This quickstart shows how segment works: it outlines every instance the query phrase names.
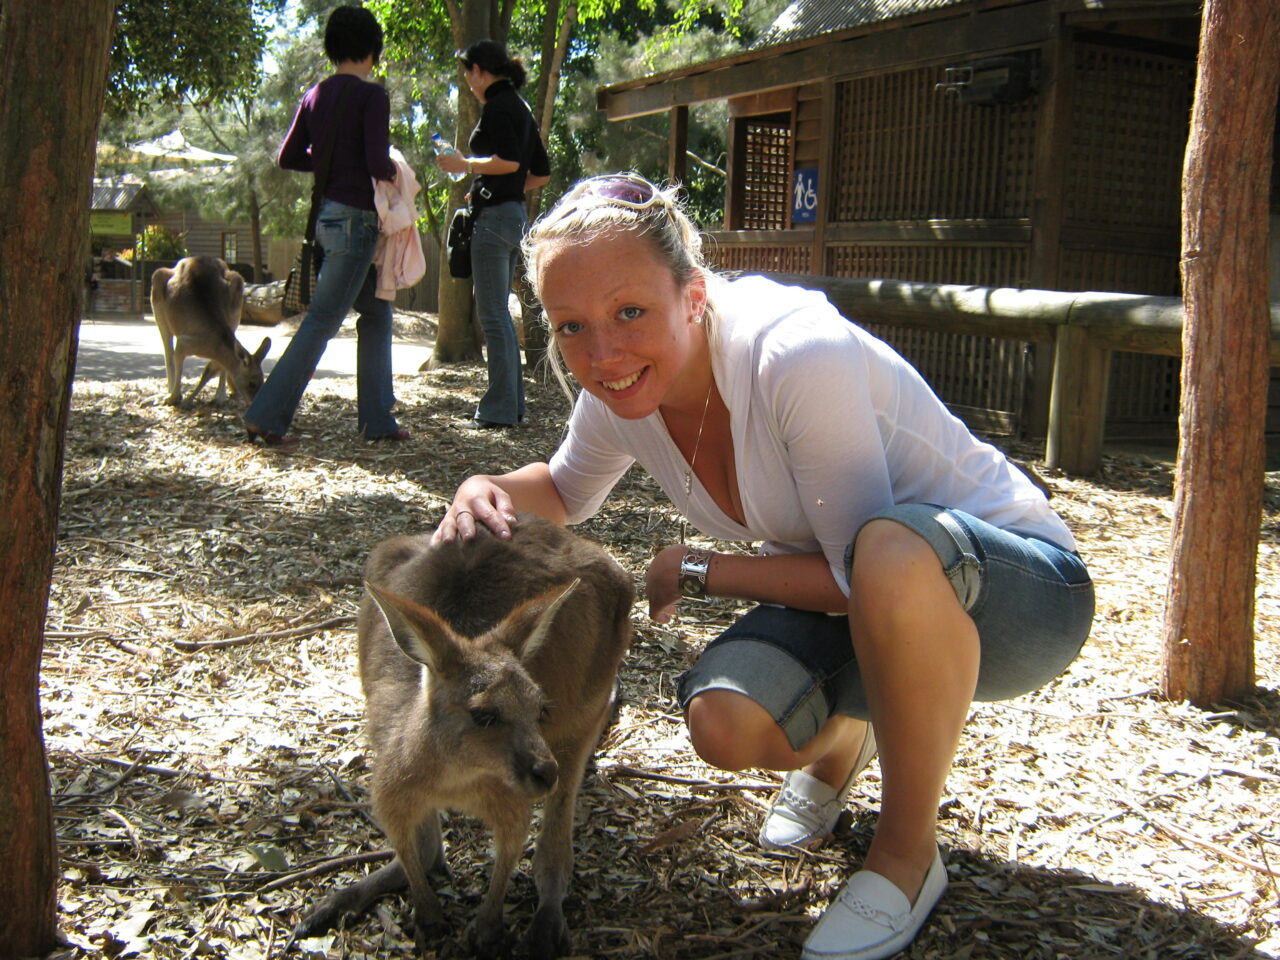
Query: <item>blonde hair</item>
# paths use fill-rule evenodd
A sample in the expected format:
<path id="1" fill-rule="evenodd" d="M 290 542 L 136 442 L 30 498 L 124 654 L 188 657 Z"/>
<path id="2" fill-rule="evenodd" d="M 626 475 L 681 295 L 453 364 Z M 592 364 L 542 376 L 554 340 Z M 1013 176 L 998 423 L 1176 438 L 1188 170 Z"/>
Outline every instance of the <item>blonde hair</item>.
<path id="1" fill-rule="evenodd" d="M 703 258 L 701 234 L 680 205 L 677 186 L 659 186 L 632 172 L 587 178 L 570 189 L 552 209 L 534 222 L 521 243 L 527 274 L 535 295 L 541 300 L 542 262 L 547 252 L 563 244 L 585 245 L 607 236 L 630 235 L 646 240 L 681 289 L 699 277 L 712 276 Z M 572 398 L 573 394 L 553 332 L 549 330 L 547 360 L 563 390 Z M 709 296 L 704 318 L 709 325 L 714 321 L 714 307 Z"/>

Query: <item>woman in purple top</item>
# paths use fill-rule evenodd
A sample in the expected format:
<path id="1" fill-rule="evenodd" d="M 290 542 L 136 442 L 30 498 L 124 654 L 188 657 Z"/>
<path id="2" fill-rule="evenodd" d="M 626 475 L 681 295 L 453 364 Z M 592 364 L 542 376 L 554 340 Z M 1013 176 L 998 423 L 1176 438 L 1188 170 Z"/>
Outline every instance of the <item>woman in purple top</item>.
<path id="1" fill-rule="evenodd" d="M 358 431 L 367 439 L 405 440 L 409 435 L 390 413 L 395 402 L 391 368 L 392 303 L 375 297 L 376 275 L 372 263 L 379 230 L 372 180 L 395 180 L 396 168 L 389 156 L 389 99 L 384 87 L 368 80 L 383 48 L 382 29 L 372 14 L 360 7 L 342 6 L 333 11 L 326 24 L 324 49 L 336 72 L 305 93 L 277 157 L 284 169 L 315 173 L 326 138 L 335 137 L 330 173 L 323 187 L 315 237 L 323 256 L 311 305 L 298 330 L 243 417 L 248 436 L 272 446 L 293 445 L 298 439 L 286 434 L 307 385 L 327 345 L 353 307 L 357 313 Z"/>

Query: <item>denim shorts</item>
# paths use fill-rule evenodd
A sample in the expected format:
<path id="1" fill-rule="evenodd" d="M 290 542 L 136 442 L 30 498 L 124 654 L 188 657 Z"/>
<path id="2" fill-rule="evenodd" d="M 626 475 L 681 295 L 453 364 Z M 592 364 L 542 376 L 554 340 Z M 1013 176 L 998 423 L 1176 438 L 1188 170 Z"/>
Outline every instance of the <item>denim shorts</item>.
<path id="1" fill-rule="evenodd" d="M 919 534 L 934 548 L 961 603 L 978 628 L 981 654 L 975 699 L 986 701 L 1008 699 L 1038 688 L 1062 673 L 1078 654 L 1090 630 L 1094 607 L 1093 585 L 1079 555 L 1049 542 L 999 529 L 961 511 L 923 504 L 902 504 L 881 512 L 876 517 L 895 520 Z M 813 738 L 832 715 L 870 717 L 846 617 L 761 604 L 746 614 L 707 646 L 696 664 L 679 678 L 677 697 L 682 710 L 698 693 L 723 688 L 744 694 L 770 712 L 797 751 Z M 852 566 L 852 542 L 846 554 L 846 571 Z"/>

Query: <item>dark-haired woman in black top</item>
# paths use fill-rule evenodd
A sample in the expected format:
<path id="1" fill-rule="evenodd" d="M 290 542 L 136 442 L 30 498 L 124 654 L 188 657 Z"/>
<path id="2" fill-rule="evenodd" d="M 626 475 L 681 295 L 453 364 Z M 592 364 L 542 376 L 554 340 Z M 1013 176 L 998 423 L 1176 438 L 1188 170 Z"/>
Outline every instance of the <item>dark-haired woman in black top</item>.
<path id="1" fill-rule="evenodd" d="M 551 168 L 532 111 L 518 93 L 527 74 L 519 58 L 510 57 L 502 45 L 488 39 L 472 44 L 460 56 L 467 84 L 482 106 L 481 118 L 470 136 L 467 155 L 449 154 L 438 157 L 439 166 L 447 172 L 474 175 L 469 197 L 476 217 L 472 243 L 473 286 L 478 317 L 485 336 L 489 383 L 469 427 L 490 429 L 514 426 L 524 417 L 525 407 L 519 346 L 508 303 L 520 242 L 527 222 L 524 193 L 547 184 Z"/>

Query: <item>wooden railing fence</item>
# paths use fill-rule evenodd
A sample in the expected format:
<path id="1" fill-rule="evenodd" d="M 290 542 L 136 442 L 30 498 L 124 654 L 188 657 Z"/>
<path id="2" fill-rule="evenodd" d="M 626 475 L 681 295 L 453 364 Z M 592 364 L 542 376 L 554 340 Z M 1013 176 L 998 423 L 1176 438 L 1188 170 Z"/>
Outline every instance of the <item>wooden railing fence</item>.
<path id="1" fill-rule="evenodd" d="M 846 317 L 861 322 L 1053 344 L 1052 387 L 1046 445 L 1046 463 L 1073 475 L 1088 476 L 1100 471 L 1111 352 L 1118 351 L 1179 356 L 1182 351 L 1183 308 L 1181 298 L 1098 292 L 1071 292 L 923 283 L 881 279 L 827 277 L 804 274 L 767 273 L 775 281 L 822 291 Z M 1271 304 L 1271 364 L 1280 366 L 1280 303 Z"/>

